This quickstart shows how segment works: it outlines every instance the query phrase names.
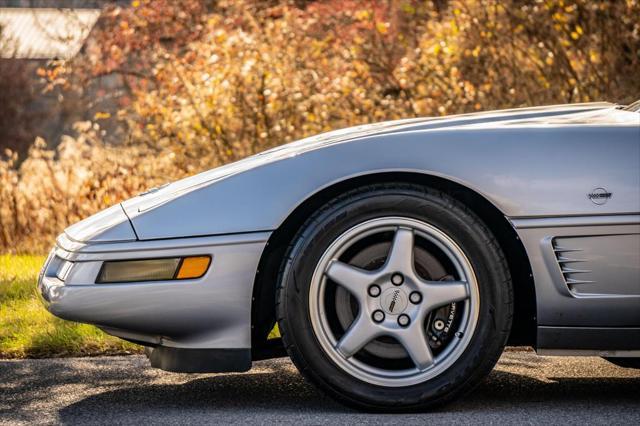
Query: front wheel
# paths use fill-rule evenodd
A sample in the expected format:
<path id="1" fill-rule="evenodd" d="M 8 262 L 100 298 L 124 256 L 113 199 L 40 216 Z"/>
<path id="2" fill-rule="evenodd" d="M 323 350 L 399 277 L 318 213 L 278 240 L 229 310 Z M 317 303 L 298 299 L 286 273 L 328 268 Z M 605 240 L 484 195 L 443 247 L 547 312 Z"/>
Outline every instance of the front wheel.
<path id="1" fill-rule="evenodd" d="M 469 389 L 489 372 L 502 352 L 510 329 L 512 313 L 512 289 L 504 257 L 494 238 L 481 221 L 463 205 L 444 194 L 414 186 L 397 184 L 362 188 L 336 199 L 309 219 L 298 234 L 285 260 L 278 293 L 279 326 L 286 347 L 294 363 L 305 376 L 336 399 L 362 409 L 392 411 L 418 410 L 446 402 Z"/>

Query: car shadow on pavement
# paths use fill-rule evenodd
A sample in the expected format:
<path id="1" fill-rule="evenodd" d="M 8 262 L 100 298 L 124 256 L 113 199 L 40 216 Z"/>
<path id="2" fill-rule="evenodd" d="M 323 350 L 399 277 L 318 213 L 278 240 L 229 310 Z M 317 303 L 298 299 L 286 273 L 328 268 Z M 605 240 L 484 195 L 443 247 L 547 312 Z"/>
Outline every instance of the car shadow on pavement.
<path id="1" fill-rule="evenodd" d="M 61 406 L 63 401 L 71 399 L 79 388 L 105 389 L 126 386 L 133 381 L 151 381 L 156 374 L 152 369 L 147 368 L 147 361 L 138 355 L 128 357 L 95 357 L 77 358 L 71 362 L 68 358 L 12 360 L 0 360 L 0 425 L 6 420 L 11 423 L 38 424 L 43 422 L 42 417 L 48 417 L 52 408 Z"/>
<path id="2" fill-rule="evenodd" d="M 115 422 L 122 420 L 129 422 L 133 418 L 155 418 L 175 421 L 178 415 L 190 415 L 187 413 L 209 414 L 213 416 L 225 413 L 235 413 L 242 416 L 255 416 L 267 412 L 277 412 L 281 415 L 318 412 L 329 413 L 342 413 L 348 410 L 322 394 L 305 381 L 296 371 L 285 367 L 266 372 L 234 374 L 218 374 L 214 376 L 200 377 L 189 380 L 190 376 L 178 375 L 188 379 L 182 384 L 149 384 L 121 387 L 90 396 L 59 410 L 59 420 L 63 423 L 77 423 L 84 413 L 92 413 L 97 410 L 108 415 Z M 113 413 L 123 413 L 121 417 Z"/>
<path id="3" fill-rule="evenodd" d="M 257 373 L 235 374 L 196 378 L 180 384 L 155 384 L 121 387 L 88 397 L 59 410 L 59 420 L 64 423 L 75 423 L 86 413 L 94 413 L 97 409 L 113 421 L 130 421 L 136 418 L 157 418 L 169 421 L 191 415 L 224 416 L 215 418 L 229 420 L 231 415 L 235 421 L 258 420 L 277 414 L 278 418 L 318 414 L 331 417 L 336 414 L 355 412 L 336 403 L 323 395 L 302 379 L 296 371 L 283 366 L 272 371 Z M 566 411 L 566 405 L 587 406 L 595 400 L 626 408 L 636 406 L 640 392 L 640 380 L 636 378 L 564 378 L 541 380 L 524 375 L 500 371 L 495 371 L 468 395 L 453 403 L 437 410 L 438 414 L 484 412 L 491 410 L 508 413 L 515 410 L 538 410 L 541 404 L 548 410 Z"/>
<path id="4" fill-rule="evenodd" d="M 453 404 L 453 407 L 468 408 L 479 406 L 495 405 L 499 402 L 506 405 L 543 402 L 556 404 L 560 407 L 575 404 L 589 404 L 596 400 L 602 404 L 630 404 L 636 406 L 640 401 L 640 378 L 602 377 L 549 377 L 544 380 L 540 380 L 529 376 L 500 371 L 493 371 L 490 376 L 477 387 L 471 393 L 461 404 Z"/>

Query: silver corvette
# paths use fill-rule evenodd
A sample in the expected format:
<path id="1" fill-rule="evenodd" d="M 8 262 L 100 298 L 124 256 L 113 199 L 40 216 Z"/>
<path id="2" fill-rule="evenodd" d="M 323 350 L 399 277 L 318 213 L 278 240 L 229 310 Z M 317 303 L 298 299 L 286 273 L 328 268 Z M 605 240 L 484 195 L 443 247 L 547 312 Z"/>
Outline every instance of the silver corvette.
<path id="1" fill-rule="evenodd" d="M 152 367 L 181 372 L 247 371 L 254 360 L 288 355 L 309 380 L 338 400 L 365 410 L 419 410 L 447 402 L 474 387 L 493 367 L 506 344 L 533 346 L 539 354 L 603 356 L 620 365 L 640 367 L 640 102 L 626 107 L 603 103 L 590 103 L 394 121 L 339 130 L 299 141 L 148 191 L 67 228 L 58 238 L 38 280 L 39 292 L 48 310 L 60 318 L 92 324 L 111 334 L 146 346 Z M 277 321 L 281 339 L 266 339 Z"/>

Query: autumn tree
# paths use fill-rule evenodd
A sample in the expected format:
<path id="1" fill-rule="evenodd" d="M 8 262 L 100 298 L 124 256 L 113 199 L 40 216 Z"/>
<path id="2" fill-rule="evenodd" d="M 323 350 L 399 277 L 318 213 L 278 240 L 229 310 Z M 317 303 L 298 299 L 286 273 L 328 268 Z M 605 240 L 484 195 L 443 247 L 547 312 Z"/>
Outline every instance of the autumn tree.
<path id="1" fill-rule="evenodd" d="M 66 224 L 139 192 L 146 187 L 192 174 L 287 142 L 332 129 L 398 118 L 450 114 L 500 108 L 601 100 L 628 103 L 640 97 L 640 3 L 636 0 L 607 1 L 575 0 L 499 1 L 495 0 L 401 1 L 345 0 L 306 1 L 246 0 L 200 1 L 135 0 L 128 7 L 108 6 L 80 54 L 72 60 L 55 63 L 40 72 L 46 85 L 86 98 L 90 121 L 76 125 L 76 134 L 65 138 L 55 152 L 38 143 L 18 170 L 14 159 L 0 162 L 0 246 L 28 247 L 60 231 Z M 100 87 L 108 77 L 114 85 Z"/>

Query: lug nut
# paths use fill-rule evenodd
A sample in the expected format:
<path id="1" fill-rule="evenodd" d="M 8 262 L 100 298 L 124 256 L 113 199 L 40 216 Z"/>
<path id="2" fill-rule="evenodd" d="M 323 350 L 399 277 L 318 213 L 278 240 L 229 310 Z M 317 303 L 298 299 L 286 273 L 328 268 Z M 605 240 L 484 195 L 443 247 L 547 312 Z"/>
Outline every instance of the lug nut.
<path id="1" fill-rule="evenodd" d="M 398 273 L 394 273 L 391 277 L 391 281 L 394 285 L 398 286 L 404 283 L 404 278 L 402 274 Z"/>
<path id="2" fill-rule="evenodd" d="M 399 325 L 403 327 L 405 327 L 409 325 L 410 323 L 410 318 L 409 316 L 405 314 L 401 314 L 398 318 L 397 320 Z"/>
<path id="3" fill-rule="evenodd" d="M 377 310 L 373 312 L 372 317 L 373 321 L 377 323 L 381 323 L 385 319 L 385 315 L 383 311 L 379 310 Z"/>
<path id="4" fill-rule="evenodd" d="M 414 304 L 419 304 L 422 300 L 422 296 L 420 292 L 415 291 L 411 293 L 410 292 L 409 298 L 410 302 Z"/>
<path id="5" fill-rule="evenodd" d="M 380 287 L 377 285 L 373 284 L 368 288 L 368 292 L 369 296 L 374 297 L 376 297 L 380 295 L 381 291 Z"/>

